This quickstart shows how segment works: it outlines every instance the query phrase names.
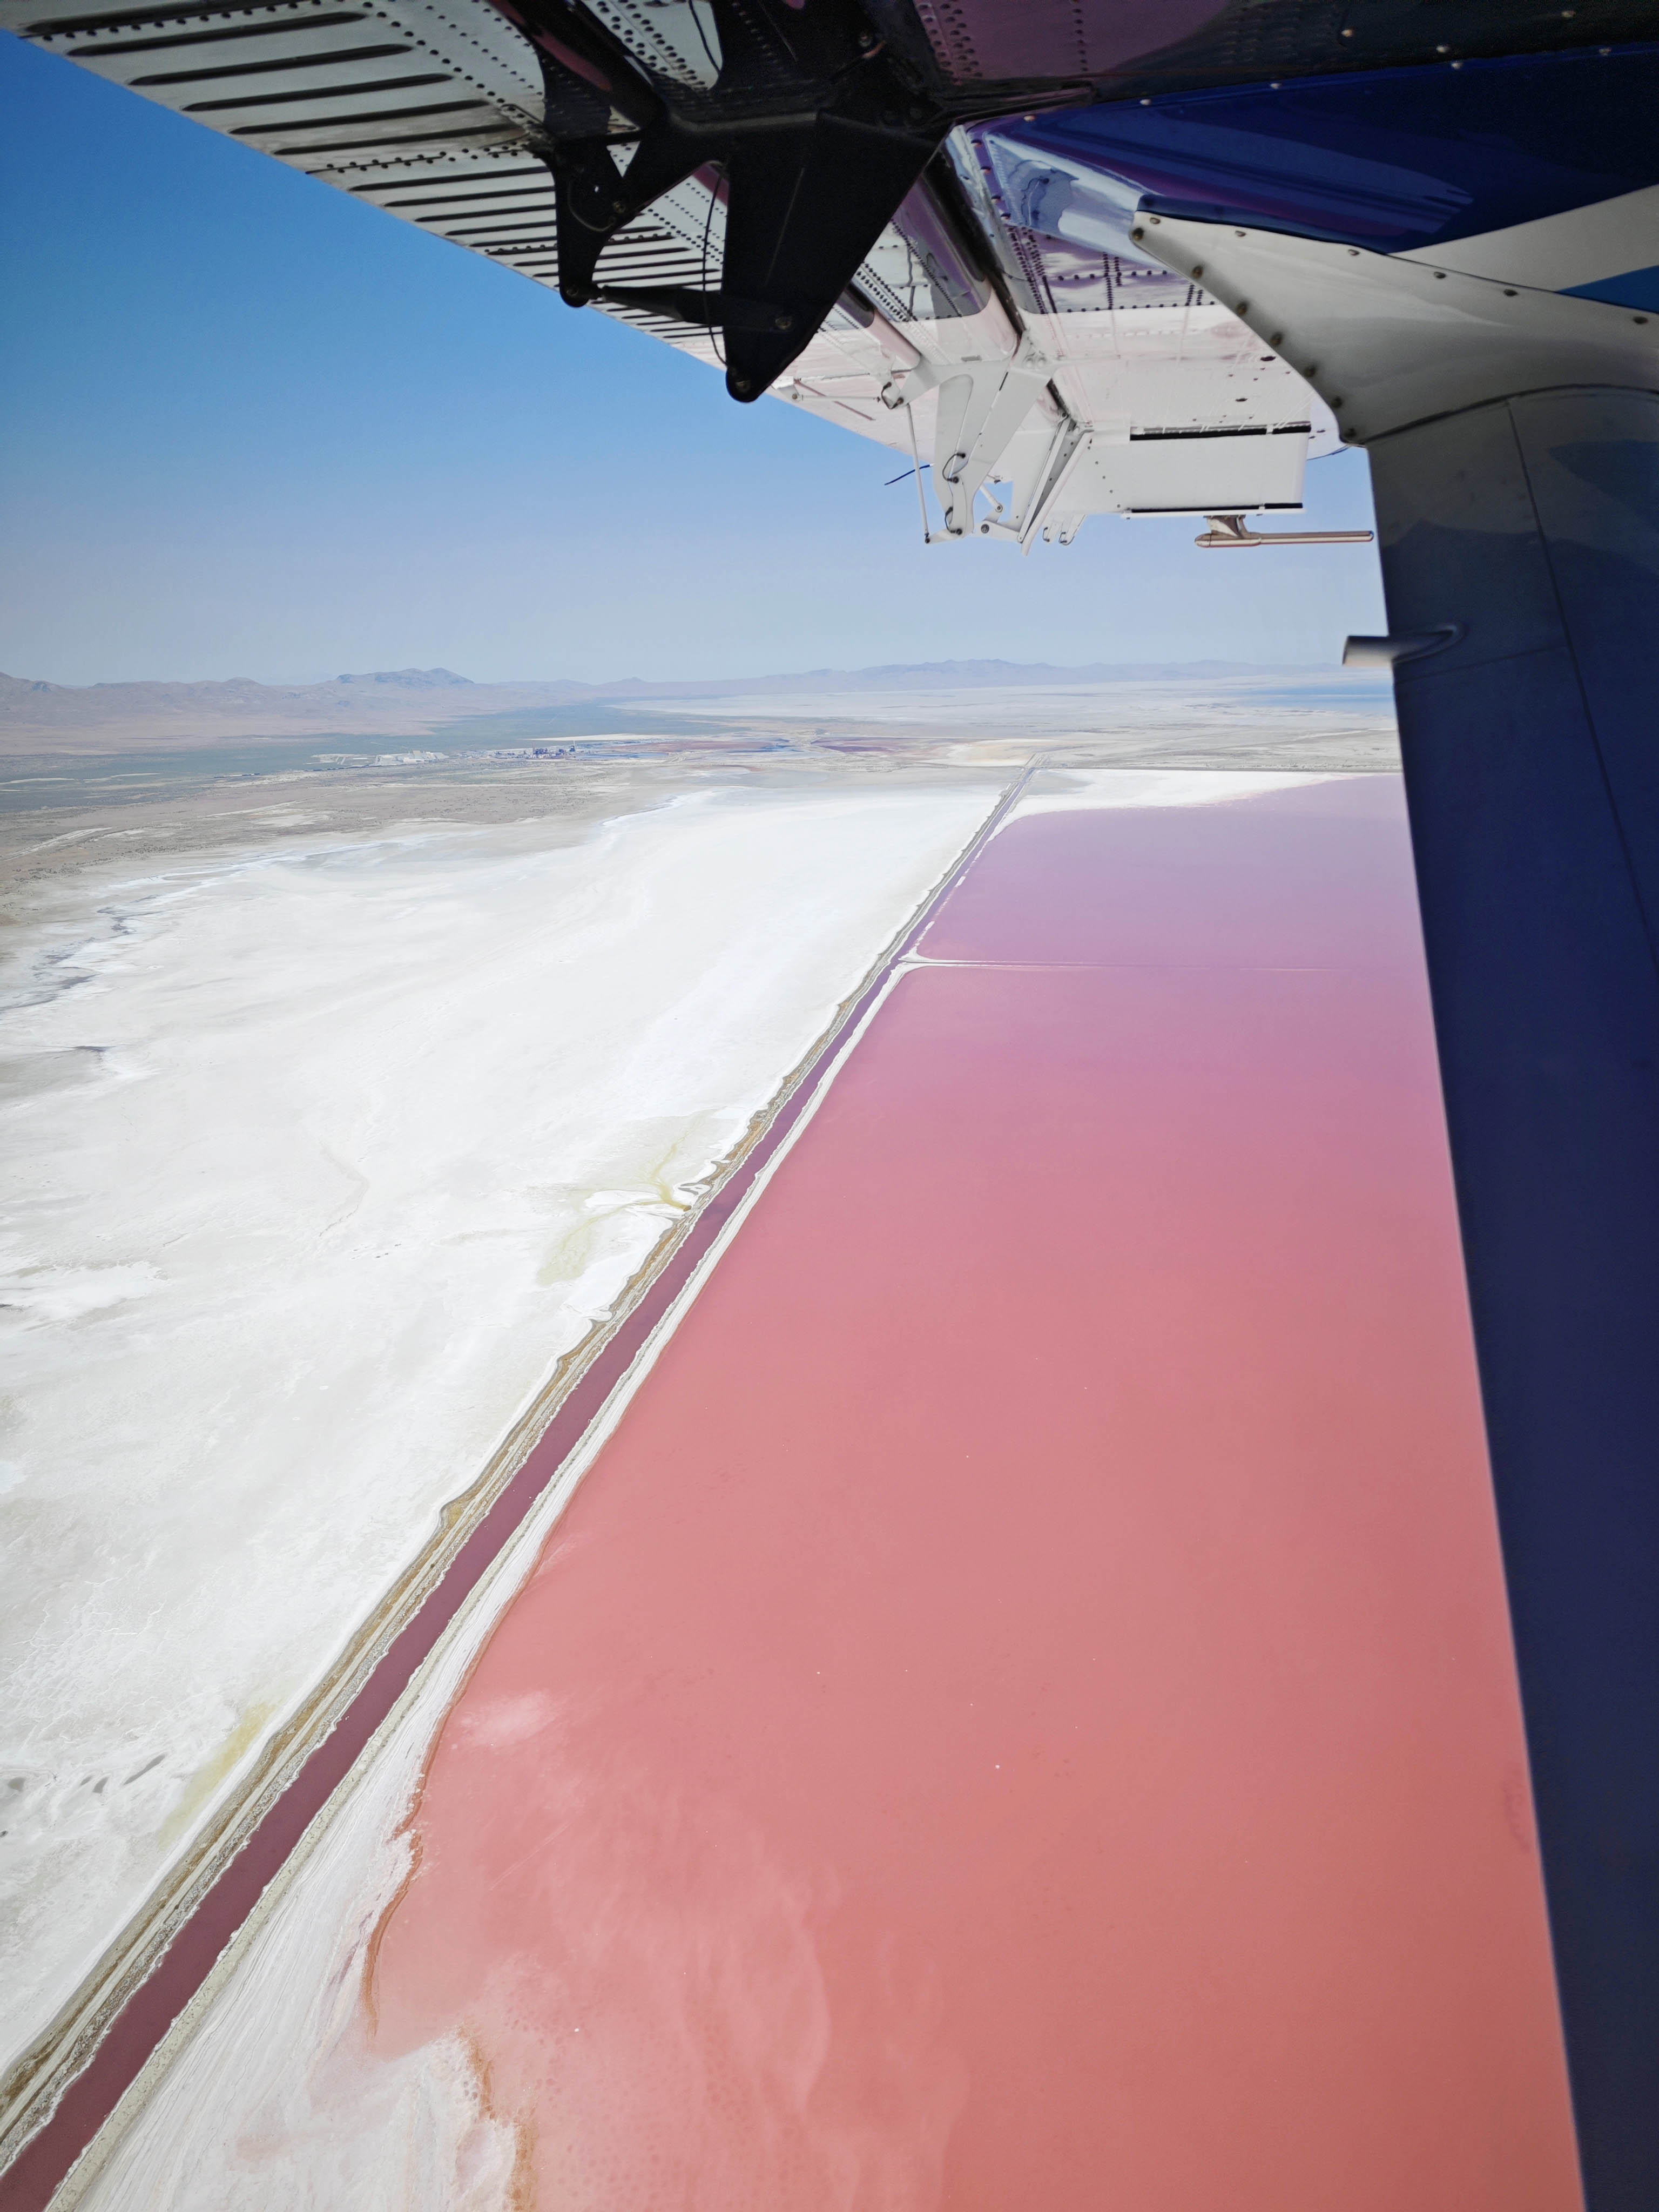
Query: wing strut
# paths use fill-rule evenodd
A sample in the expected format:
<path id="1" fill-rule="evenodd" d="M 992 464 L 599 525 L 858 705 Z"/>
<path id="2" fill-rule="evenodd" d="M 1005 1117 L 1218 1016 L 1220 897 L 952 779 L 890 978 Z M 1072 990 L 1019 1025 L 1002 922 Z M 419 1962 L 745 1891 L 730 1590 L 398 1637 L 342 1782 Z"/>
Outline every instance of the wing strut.
<path id="1" fill-rule="evenodd" d="M 915 72 L 875 34 L 854 0 L 820 0 L 808 14 L 773 0 L 713 0 L 721 62 L 713 89 L 690 98 L 647 80 L 638 63 L 588 18 L 556 0 L 538 0 L 548 37 L 541 42 L 544 72 L 562 81 L 571 72 L 553 46 L 602 75 L 613 102 L 611 131 L 594 133 L 590 92 L 585 129 L 567 137 L 554 130 L 544 154 L 555 179 L 560 292 L 569 305 L 633 306 L 722 331 L 729 392 L 742 402 L 757 398 L 811 341 L 951 126 Z M 719 290 L 631 289 L 602 282 L 599 263 L 617 234 L 661 196 L 693 174 L 719 171 L 726 206 L 724 259 Z M 549 116 L 562 112 L 550 81 Z"/>

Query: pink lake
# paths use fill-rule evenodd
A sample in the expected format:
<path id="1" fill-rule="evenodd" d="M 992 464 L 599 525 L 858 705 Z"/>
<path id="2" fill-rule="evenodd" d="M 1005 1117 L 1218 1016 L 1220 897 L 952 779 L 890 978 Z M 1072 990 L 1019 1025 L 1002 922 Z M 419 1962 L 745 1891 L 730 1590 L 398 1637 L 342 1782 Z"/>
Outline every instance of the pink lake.
<path id="1" fill-rule="evenodd" d="M 459 2030 L 473 2052 L 489 2110 L 517 2124 L 522 2203 L 647 2212 L 1572 2212 L 1579 2195 L 1399 787 L 1367 777 L 1206 806 L 1032 814 L 998 836 L 947 905 L 902 976 L 632 1403 L 442 1729 L 415 1818 L 419 1863 L 379 1934 L 368 1994 L 384 2052 Z"/>

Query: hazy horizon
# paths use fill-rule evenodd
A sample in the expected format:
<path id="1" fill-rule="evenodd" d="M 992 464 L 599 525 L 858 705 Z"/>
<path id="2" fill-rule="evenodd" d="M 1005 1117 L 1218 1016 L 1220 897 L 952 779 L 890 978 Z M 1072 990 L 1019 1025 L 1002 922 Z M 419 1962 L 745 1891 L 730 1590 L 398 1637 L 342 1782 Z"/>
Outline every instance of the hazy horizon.
<path id="1" fill-rule="evenodd" d="M 118 675 L 81 680 L 43 677 L 35 672 L 0 669 L 0 682 L 58 690 L 85 691 L 125 688 L 252 684 L 271 690 L 308 689 L 331 683 L 372 682 L 491 689 L 559 687 L 595 691 L 641 684 L 662 691 L 680 682 L 702 689 L 721 683 L 750 684 L 830 678 L 972 672 L 983 678 L 991 671 L 1006 671 L 1012 680 L 1048 676 L 1088 678 L 1123 672 L 1225 673 L 1236 671 L 1318 670 L 1332 665 L 1322 659 L 1208 655 L 1182 659 L 1107 658 L 1087 661 L 1019 660 L 988 655 L 726 671 L 720 673 L 648 678 L 634 672 L 594 677 L 547 672 L 477 676 L 441 665 L 313 670 L 295 673 L 259 673 L 240 669 L 226 677 L 186 672 L 160 676 Z"/>

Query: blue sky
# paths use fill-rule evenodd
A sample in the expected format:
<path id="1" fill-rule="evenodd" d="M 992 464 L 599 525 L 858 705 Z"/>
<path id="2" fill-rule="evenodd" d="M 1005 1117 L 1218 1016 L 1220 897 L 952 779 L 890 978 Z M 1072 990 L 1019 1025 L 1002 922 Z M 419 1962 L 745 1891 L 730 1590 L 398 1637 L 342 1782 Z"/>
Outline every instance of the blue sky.
<path id="1" fill-rule="evenodd" d="M 711 371 L 510 274 L 0 34 L 0 670 L 67 683 L 170 677 L 314 678 L 350 670 L 443 664 L 478 679 L 701 676 L 981 656 L 1066 662 L 1219 658 L 1335 664 L 1346 631 L 1383 627 L 1374 555 L 1366 549 L 1224 555 L 1194 550 L 1193 522 L 1092 520 L 1070 549 L 921 545 L 913 489 L 884 452 L 769 402 L 738 408 Z M 1310 469 L 1310 523 L 1334 528 L 1370 525 L 1364 459 L 1346 453 Z"/>

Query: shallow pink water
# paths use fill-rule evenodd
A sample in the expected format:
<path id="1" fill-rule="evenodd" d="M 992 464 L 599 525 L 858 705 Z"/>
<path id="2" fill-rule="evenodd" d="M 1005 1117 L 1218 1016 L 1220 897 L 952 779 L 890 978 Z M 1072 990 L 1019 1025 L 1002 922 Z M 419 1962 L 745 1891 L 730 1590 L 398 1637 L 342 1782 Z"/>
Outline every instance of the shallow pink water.
<path id="1" fill-rule="evenodd" d="M 477 2051 L 492 2109 L 520 2122 L 523 2201 L 547 2206 L 981 2212 L 1565 2212 L 1579 2202 L 1397 786 L 1372 778 L 1216 807 L 1036 817 L 998 837 L 928 937 L 938 967 L 903 977 L 634 1402 L 445 1726 L 417 1814 L 420 1869 L 384 1927 L 369 1994 L 385 2051 L 459 2029 Z"/>

